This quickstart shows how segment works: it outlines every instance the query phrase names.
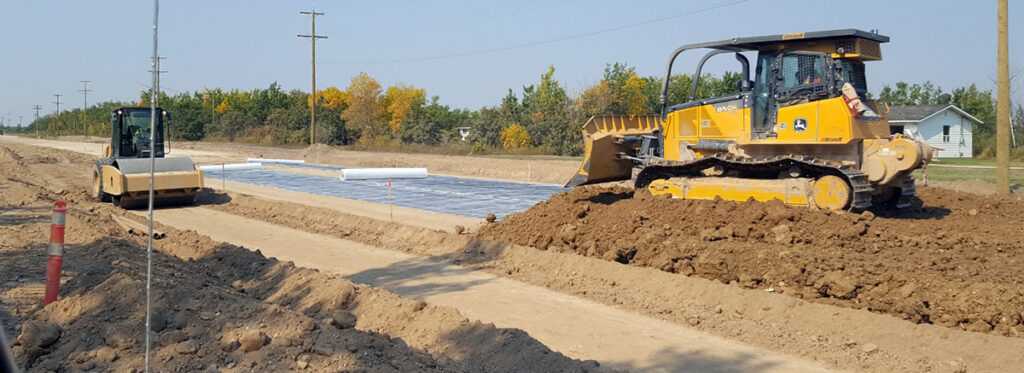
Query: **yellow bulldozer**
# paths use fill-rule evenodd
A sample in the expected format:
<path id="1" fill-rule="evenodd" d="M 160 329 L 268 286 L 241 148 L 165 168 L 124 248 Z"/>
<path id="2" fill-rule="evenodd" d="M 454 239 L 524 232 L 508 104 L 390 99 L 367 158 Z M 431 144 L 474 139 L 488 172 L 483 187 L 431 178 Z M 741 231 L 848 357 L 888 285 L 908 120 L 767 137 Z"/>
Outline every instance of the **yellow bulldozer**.
<path id="1" fill-rule="evenodd" d="M 738 38 L 681 46 L 671 54 L 660 90 L 661 115 L 615 116 L 594 116 L 584 125 L 585 151 L 582 167 L 565 187 L 633 179 L 636 190 L 688 199 L 766 200 L 779 199 L 786 204 L 831 210 L 868 208 L 874 204 L 887 204 L 897 207 L 908 207 L 916 190 L 910 173 L 930 161 L 932 150 L 925 142 L 891 132 L 886 116 L 888 105 L 868 99 L 864 61 L 881 60 L 880 44 L 890 41 L 886 36 L 854 29 L 837 30 Z M 704 99 L 695 99 L 702 68 L 710 58 L 723 54 L 733 54 L 742 75 L 734 94 Z M 668 102 L 673 62 L 683 51 L 709 50 L 699 61 L 685 102 Z M 757 53 L 751 81 L 751 66 L 744 52 Z"/>
<path id="2" fill-rule="evenodd" d="M 155 158 L 153 162 L 153 171 L 154 205 L 177 205 L 193 203 L 195 195 L 203 186 L 204 179 L 202 171 L 196 167 L 190 158 L 182 157 L 171 158 L 165 157 L 164 144 L 165 135 L 164 120 L 170 118 L 170 114 L 161 108 L 155 108 L 156 118 L 151 122 L 153 110 L 147 107 L 123 107 L 113 111 L 111 118 L 111 142 L 104 147 L 104 156 L 96 161 L 93 171 L 93 197 L 105 202 L 113 201 L 114 204 L 126 209 L 140 208 L 148 205 L 150 181 L 151 151 Z M 155 130 L 154 147 L 150 148 L 150 130 Z M 151 123 L 155 123 L 155 128 L 151 128 Z"/>

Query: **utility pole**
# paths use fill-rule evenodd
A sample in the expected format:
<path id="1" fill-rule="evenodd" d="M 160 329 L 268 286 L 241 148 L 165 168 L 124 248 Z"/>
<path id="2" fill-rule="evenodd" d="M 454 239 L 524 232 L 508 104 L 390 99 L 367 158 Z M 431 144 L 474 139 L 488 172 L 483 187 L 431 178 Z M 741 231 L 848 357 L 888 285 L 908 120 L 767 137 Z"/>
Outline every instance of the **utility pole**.
<path id="1" fill-rule="evenodd" d="M 59 118 L 60 108 L 60 98 L 61 94 L 53 94 L 56 98 L 55 105 L 56 103 L 56 115 L 55 113 L 56 118 L 55 133 L 60 131 L 59 130 L 60 124 Z"/>
<path id="2" fill-rule="evenodd" d="M 156 76 L 155 83 L 155 90 L 156 94 L 155 98 L 157 107 L 159 104 L 159 98 L 160 90 L 159 86 L 160 82 L 160 74 L 168 72 L 160 70 L 160 61 L 167 58 L 161 56 L 159 57 L 155 57 L 155 76 Z M 154 70 L 149 70 L 153 74 Z"/>
<path id="3" fill-rule="evenodd" d="M 87 135 L 86 111 L 88 106 L 87 105 L 87 95 L 91 90 L 87 89 L 87 84 L 91 82 L 87 80 L 82 80 L 79 82 L 83 83 L 83 89 L 78 91 L 83 93 L 83 97 L 82 120 L 82 125 L 83 135 Z"/>
<path id="4" fill-rule="evenodd" d="M 1008 0 L 998 0 L 998 84 L 997 89 L 998 93 L 997 104 L 997 158 L 997 194 L 1010 194 L 1009 170 L 1010 134 L 1010 98 L 1008 52 Z"/>
<path id="5" fill-rule="evenodd" d="M 35 110 L 35 119 L 34 123 L 36 124 L 36 133 L 38 139 L 39 137 L 39 125 L 40 127 L 39 118 L 39 112 L 42 108 L 41 106 L 37 104 L 38 105 L 34 105 L 33 109 Z"/>
<path id="6" fill-rule="evenodd" d="M 315 46 L 316 38 L 326 39 L 327 36 L 316 35 L 315 28 L 315 17 L 318 15 L 324 15 L 324 13 L 317 13 L 314 8 L 310 12 L 301 11 L 298 13 L 311 16 L 311 33 L 308 35 L 299 34 L 296 36 L 301 37 L 310 38 L 312 43 L 312 87 L 311 118 L 311 132 L 310 145 L 315 144 L 315 108 L 317 104 L 316 93 Z"/>

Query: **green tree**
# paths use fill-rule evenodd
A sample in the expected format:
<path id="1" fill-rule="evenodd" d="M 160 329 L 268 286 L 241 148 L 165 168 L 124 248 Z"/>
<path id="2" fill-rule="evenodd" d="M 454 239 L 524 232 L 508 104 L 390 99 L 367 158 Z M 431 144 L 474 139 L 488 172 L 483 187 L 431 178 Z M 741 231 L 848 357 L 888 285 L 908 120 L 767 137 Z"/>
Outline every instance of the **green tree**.
<path id="1" fill-rule="evenodd" d="M 501 146 L 500 133 L 504 127 L 507 119 L 500 107 L 484 107 L 471 114 L 469 122 L 471 127 L 470 134 L 470 140 L 476 143 L 491 147 L 497 147 Z"/>
<path id="2" fill-rule="evenodd" d="M 910 84 L 900 81 L 895 84 L 895 88 L 885 85 L 882 89 L 879 95 L 879 99 L 884 102 L 894 105 L 940 105 L 949 104 L 952 99 L 951 95 L 943 92 L 941 87 L 936 87 L 929 80 L 922 84 Z"/>
<path id="3" fill-rule="evenodd" d="M 630 67 L 625 63 L 616 62 L 613 64 L 606 64 L 602 81 L 607 83 L 612 94 L 616 99 L 609 108 L 611 114 L 622 115 L 627 113 L 626 85 L 628 81 L 632 76 L 636 76 L 635 68 Z"/>
<path id="4" fill-rule="evenodd" d="M 458 140 L 462 137 L 455 128 L 470 123 L 470 114 L 468 110 L 452 109 L 445 105 L 439 104 L 439 96 L 432 96 L 430 104 L 413 111 L 408 122 L 404 127 L 401 136 L 401 142 L 434 145 L 442 142 Z"/>
<path id="5" fill-rule="evenodd" d="M 524 89 L 523 99 L 525 112 L 524 125 L 534 143 L 552 154 L 573 155 L 581 153 L 582 149 L 582 139 L 579 129 L 582 123 L 574 120 L 570 114 L 570 101 L 564 89 L 554 77 L 555 67 L 550 65 L 548 71 L 541 75 L 541 79 L 535 90 L 533 85 Z"/>

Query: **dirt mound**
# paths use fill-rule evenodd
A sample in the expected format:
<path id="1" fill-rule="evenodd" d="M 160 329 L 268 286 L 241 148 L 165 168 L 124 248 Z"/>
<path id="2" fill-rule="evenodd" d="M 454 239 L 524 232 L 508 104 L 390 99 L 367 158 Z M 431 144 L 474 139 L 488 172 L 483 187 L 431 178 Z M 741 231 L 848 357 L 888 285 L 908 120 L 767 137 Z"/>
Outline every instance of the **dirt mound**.
<path id="1" fill-rule="evenodd" d="M 159 371 L 220 369 L 237 367 L 262 371 L 281 371 L 308 365 L 314 371 L 329 370 L 333 367 L 359 368 L 377 371 L 430 371 L 459 370 L 456 364 L 440 364 L 431 356 L 384 335 L 352 329 L 358 319 L 343 307 L 357 297 L 352 284 L 335 301 L 314 310 L 307 308 L 298 312 L 280 304 L 285 300 L 269 295 L 296 289 L 280 280 L 289 269 L 287 265 L 248 255 L 238 249 L 225 249 L 202 260 L 190 262 L 156 253 L 154 265 L 152 338 L 153 342 L 152 366 Z M 80 370 L 127 371 L 142 364 L 145 284 L 140 275 L 145 269 L 144 249 L 132 241 L 104 239 L 78 249 L 81 255 L 88 255 L 90 259 L 78 258 L 68 269 L 79 273 L 64 285 L 63 298 L 33 315 L 32 320 L 45 328 L 24 327 L 14 350 L 29 371 Z M 249 281 L 239 282 L 234 289 L 217 283 L 229 280 L 211 276 L 239 266 L 249 273 Z M 38 329 L 50 332 L 47 338 L 33 337 Z M 251 276 L 252 272 L 262 272 L 264 276 Z M 232 258 L 236 263 L 225 265 Z"/>
<path id="2" fill-rule="evenodd" d="M 524 333 L 469 321 L 451 309 L 431 306 L 325 274 L 264 257 L 257 252 L 215 242 L 192 232 L 166 230 L 170 236 L 156 245 L 162 250 L 154 253 L 152 364 L 157 371 L 198 371 L 211 369 L 281 371 L 299 368 L 315 371 L 357 370 L 386 372 L 425 371 L 537 371 L 556 366 L 565 371 L 583 371 L 594 364 L 572 360 L 550 350 Z M 35 307 L 27 312 L 13 351 L 27 371 L 126 371 L 142 365 L 143 347 L 145 249 L 140 239 L 102 238 L 88 244 L 75 246 L 66 256 L 65 275 L 71 279 L 62 286 L 62 299 L 44 308 Z M 26 272 L 43 266 L 43 255 L 32 255 L 38 258 L 10 272 Z M 1 257 L 21 257 L 30 253 L 4 250 Z M 72 220 L 74 224 L 101 223 L 92 219 Z"/>
<path id="3" fill-rule="evenodd" d="M 16 175 L 28 173 L 27 169 L 24 165 L 23 158 L 9 148 L 4 146 L 0 146 L 0 162 L 3 166 L 0 169 L 0 177 L 7 178 L 16 177 Z"/>
<path id="4" fill-rule="evenodd" d="M 771 291 L 819 302 L 886 313 L 915 322 L 1013 336 L 1024 336 L 1024 274 L 1018 269 L 1024 258 L 1024 242 L 1019 240 L 1024 222 L 1024 202 L 1011 199 L 963 194 L 939 189 L 919 188 L 923 205 L 906 211 L 851 214 L 788 207 L 776 201 L 770 203 L 675 200 L 643 195 L 633 199 L 632 189 L 589 187 L 558 194 L 526 211 L 479 229 L 479 237 L 551 250 L 566 251 L 622 263 L 648 267 Z"/>
<path id="5" fill-rule="evenodd" d="M 318 143 L 307 147 L 298 152 L 298 156 L 302 159 L 314 158 L 321 154 L 325 154 L 332 151 L 331 147 L 325 144 Z"/>

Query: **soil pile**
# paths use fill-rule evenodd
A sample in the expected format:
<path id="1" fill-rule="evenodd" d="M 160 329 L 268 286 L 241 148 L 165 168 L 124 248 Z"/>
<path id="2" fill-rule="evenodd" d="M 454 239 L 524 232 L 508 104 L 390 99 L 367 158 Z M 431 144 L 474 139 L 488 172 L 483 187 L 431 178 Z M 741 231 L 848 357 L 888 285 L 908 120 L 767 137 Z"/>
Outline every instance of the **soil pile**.
<path id="1" fill-rule="evenodd" d="M 634 198 L 632 188 L 586 187 L 559 194 L 523 212 L 479 229 L 478 237 L 530 246 L 540 249 L 571 252 L 627 264 L 657 268 L 670 272 L 713 279 L 749 288 L 764 289 L 814 301 L 890 314 L 915 322 L 1011 336 L 1024 336 L 1024 274 L 1019 269 L 1024 260 L 1024 243 L 1019 239 L 1024 230 L 1024 202 L 1006 198 L 978 196 L 938 189 L 920 188 L 921 205 L 902 212 L 837 213 L 785 206 L 781 202 L 747 203 L 666 199 L 643 194 Z"/>

